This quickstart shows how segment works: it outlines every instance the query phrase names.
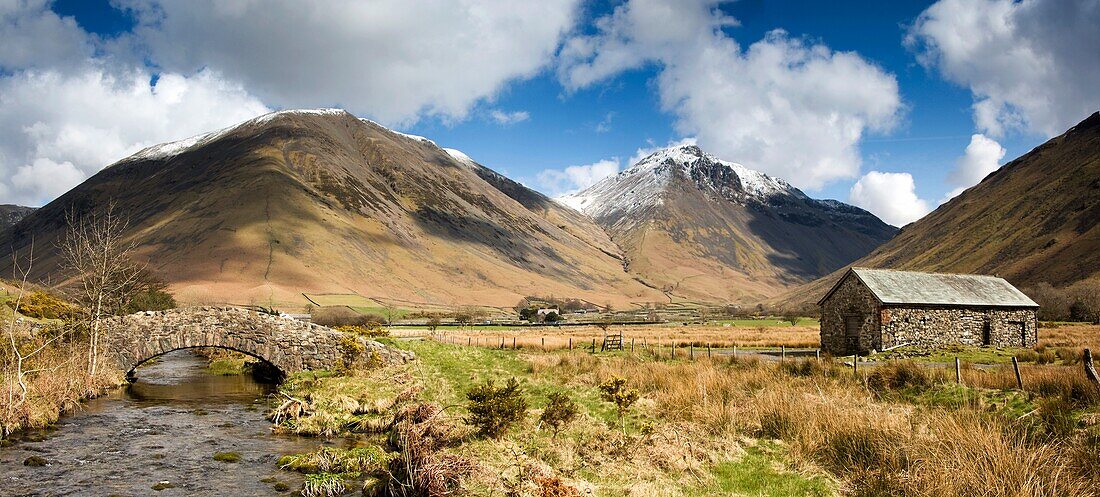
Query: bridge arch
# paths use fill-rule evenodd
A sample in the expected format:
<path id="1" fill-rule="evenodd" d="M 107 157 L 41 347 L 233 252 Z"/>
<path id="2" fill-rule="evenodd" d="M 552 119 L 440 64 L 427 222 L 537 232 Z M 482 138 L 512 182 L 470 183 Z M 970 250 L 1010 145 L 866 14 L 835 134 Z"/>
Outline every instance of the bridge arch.
<path id="1" fill-rule="evenodd" d="M 349 335 L 326 327 L 289 318 L 244 309 L 227 307 L 199 307 L 157 311 L 150 311 L 112 318 L 106 322 L 107 341 L 106 354 L 113 359 L 121 370 L 130 373 L 139 365 L 150 359 L 175 350 L 204 347 L 214 347 L 238 351 L 265 361 L 286 375 L 305 370 L 333 369 L 351 358 L 346 357 L 348 340 L 358 340 L 365 350 L 378 352 L 386 362 L 404 362 L 412 358 L 411 353 L 390 348 L 380 343 Z"/>

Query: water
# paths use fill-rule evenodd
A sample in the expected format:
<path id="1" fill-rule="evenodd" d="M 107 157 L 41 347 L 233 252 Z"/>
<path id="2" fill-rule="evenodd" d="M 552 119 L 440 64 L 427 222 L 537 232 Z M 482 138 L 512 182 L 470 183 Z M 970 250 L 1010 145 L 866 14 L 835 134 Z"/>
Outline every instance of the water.
<path id="1" fill-rule="evenodd" d="M 280 495 L 273 487 L 277 481 L 294 489 L 300 488 L 302 476 L 277 469 L 276 461 L 281 455 L 309 451 L 317 447 L 317 440 L 271 434 L 269 421 L 265 420 L 266 398 L 275 385 L 259 383 L 248 376 L 214 376 L 206 373 L 206 360 L 183 350 L 162 356 L 158 362 L 138 369 L 135 383 L 108 396 L 91 400 L 83 411 L 63 417 L 56 428 L 47 432 L 30 432 L 13 446 L 0 449 L 0 496 L 124 496 L 155 495 L 159 497 L 208 495 L 215 496 Z M 213 461 L 215 452 L 237 452 L 242 457 L 237 464 Z M 32 456 L 44 457 L 50 464 L 40 467 L 23 466 L 24 460 Z M 165 481 L 175 486 L 156 492 L 151 487 Z"/>

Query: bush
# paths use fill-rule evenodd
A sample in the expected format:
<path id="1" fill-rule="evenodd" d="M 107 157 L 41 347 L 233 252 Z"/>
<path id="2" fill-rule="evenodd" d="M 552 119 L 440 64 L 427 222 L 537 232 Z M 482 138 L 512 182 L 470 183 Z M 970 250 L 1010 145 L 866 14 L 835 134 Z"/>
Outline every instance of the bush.
<path id="1" fill-rule="evenodd" d="M 637 401 L 640 396 L 639 392 L 635 389 L 626 386 L 626 379 L 619 377 L 613 377 L 599 385 L 602 398 L 616 405 L 624 436 L 626 431 L 625 424 L 625 417 L 630 407 Z"/>
<path id="2" fill-rule="evenodd" d="M 578 413 L 578 408 L 568 395 L 562 392 L 555 392 L 548 396 L 549 401 L 539 418 L 540 423 L 548 426 L 551 430 L 555 438 L 565 426 L 571 423 L 576 417 Z"/>
<path id="3" fill-rule="evenodd" d="M 337 326 L 335 329 L 342 332 L 353 334 L 369 338 L 388 337 L 390 334 L 388 330 L 384 329 L 379 325 L 366 326 L 358 325 L 345 325 L 343 326 Z"/>
<path id="4" fill-rule="evenodd" d="M 370 328 L 388 324 L 388 321 L 382 316 L 375 314 L 363 314 L 345 306 L 338 306 L 334 307 L 325 307 L 317 309 L 311 316 L 312 322 L 321 325 L 335 328 L 343 326 L 360 326 Z"/>
<path id="5" fill-rule="evenodd" d="M 138 293 L 134 295 L 124 309 L 124 313 L 129 314 L 144 311 L 160 311 L 177 308 L 177 304 L 172 295 L 164 290 L 154 289 L 149 289 Z"/>
<path id="6" fill-rule="evenodd" d="M 20 300 L 17 307 L 16 299 L 5 302 L 7 306 L 26 316 L 37 319 L 68 319 L 73 317 L 79 312 L 77 307 L 45 292 L 36 291 L 25 295 Z"/>
<path id="7" fill-rule="evenodd" d="M 511 378 L 503 387 L 497 388 L 491 379 L 484 384 L 473 388 L 467 392 L 466 396 L 469 401 L 467 408 L 470 415 L 466 422 L 476 427 L 479 435 L 492 438 L 499 438 L 511 427 L 524 419 L 528 406 L 518 382 L 515 378 Z"/>

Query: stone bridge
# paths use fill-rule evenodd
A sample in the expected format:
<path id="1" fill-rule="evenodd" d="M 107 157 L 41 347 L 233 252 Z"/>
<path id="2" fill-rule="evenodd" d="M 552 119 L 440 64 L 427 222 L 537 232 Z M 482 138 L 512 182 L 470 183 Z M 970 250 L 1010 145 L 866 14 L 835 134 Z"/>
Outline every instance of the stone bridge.
<path id="1" fill-rule="evenodd" d="M 371 357 L 374 353 L 386 363 L 403 363 L 413 358 L 412 353 L 395 349 L 375 341 L 343 333 L 326 327 L 289 318 L 237 308 L 213 307 L 198 307 L 158 311 L 147 311 L 109 319 L 104 326 L 107 336 L 106 356 L 113 359 L 123 371 L 130 372 L 147 360 L 175 350 L 203 347 L 217 347 L 241 352 L 265 361 L 286 374 L 307 370 L 331 369 L 356 359 L 348 356 Z M 362 347 L 354 346 L 357 341 Z"/>

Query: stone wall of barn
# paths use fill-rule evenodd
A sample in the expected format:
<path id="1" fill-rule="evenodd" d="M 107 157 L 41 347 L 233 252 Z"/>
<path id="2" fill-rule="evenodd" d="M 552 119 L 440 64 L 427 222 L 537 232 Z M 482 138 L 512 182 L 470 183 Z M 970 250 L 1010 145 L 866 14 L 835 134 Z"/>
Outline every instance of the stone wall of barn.
<path id="1" fill-rule="evenodd" d="M 956 344 L 978 346 L 987 345 L 999 347 L 1033 347 L 1037 340 L 1037 322 L 1035 310 L 1028 309 L 924 307 L 883 307 L 880 311 L 881 343 L 877 350 L 902 345 L 930 348 Z"/>
<path id="2" fill-rule="evenodd" d="M 873 349 L 881 349 L 879 342 L 881 336 L 878 332 L 878 301 L 870 291 L 856 277 L 849 273 L 831 295 L 822 304 L 822 313 L 820 325 L 821 350 L 835 356 L 851 355 L 857 353 L 863 354 Z M 854 335 L 848 333 L 846 322 L 850 319 L 858 322 L 858 333 Z"/>

